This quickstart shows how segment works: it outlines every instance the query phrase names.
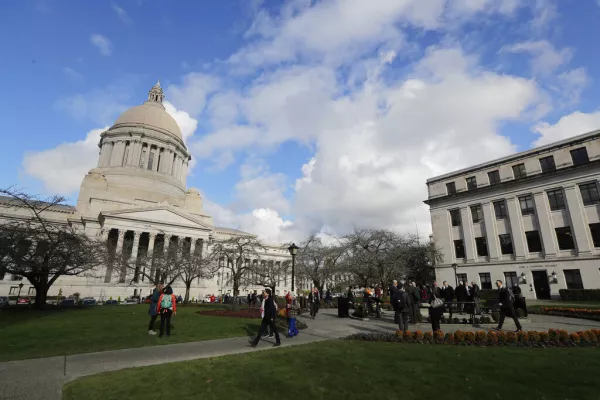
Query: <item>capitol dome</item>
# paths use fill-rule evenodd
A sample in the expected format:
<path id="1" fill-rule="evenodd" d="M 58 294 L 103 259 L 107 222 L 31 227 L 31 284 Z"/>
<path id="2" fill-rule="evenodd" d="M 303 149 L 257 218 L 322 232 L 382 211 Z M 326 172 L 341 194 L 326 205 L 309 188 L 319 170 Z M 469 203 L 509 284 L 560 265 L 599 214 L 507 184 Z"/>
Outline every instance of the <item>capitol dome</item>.
<path id="1" fill-rule="evenodd" d="M 150 91 L 148 100 L 141 105 L 131 108 L 126 111 L 119 117 L 111 128 L 128 127 L 144 127 L 164 133 L 173 137 L 183 143 L 183 139 L 181 131 L 177 123 L 171 115 L 167 113 L 162 103 L 164 97 L 160 82 L 157 82 Z"/>

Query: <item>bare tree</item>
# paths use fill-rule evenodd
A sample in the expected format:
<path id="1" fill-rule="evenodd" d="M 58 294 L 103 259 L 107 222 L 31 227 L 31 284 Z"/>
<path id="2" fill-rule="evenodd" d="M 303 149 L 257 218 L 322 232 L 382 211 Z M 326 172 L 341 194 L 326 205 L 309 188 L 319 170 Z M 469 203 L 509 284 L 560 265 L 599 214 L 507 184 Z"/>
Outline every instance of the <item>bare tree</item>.
<path id="1" fill-rule="evenodd" d="M 435 279 L 435 264 L 443 261 L 443 256 L 440 250 L 438 249 L 433 241 L 428 241 L 422 244 L 417 238 L 406 250 L 403 259 L 407 278 L 421 284 L 425 284 L 433 282 Z"/>
<path id="2" fill-rule="evenodd" d="M 94 268 L 102 265 L 106 258 L 106 245 L 100 238 L 87 236 L 81 228 L 72 224 L 66 219 L 58 218 L 52 213 L 65 208 L 63 197 L 55 196 L 43 199 L 9 188 L 0 190 L 0 194 L 11 198 L 10 203 L 7 207 L 14 212 L 0 216 L 0 275 L 7 273 L 26 278 L 36 289 L 35 308 L 43 308 L 46 303 L 48 291 L 60 276 L 75 276 L 92 272 Z"/>
<path id="3" fill-rule="evenodd" d="M 187 255 L 184 255 L 180 276 L 186 287 L 186 291 L 184 301 L 187 305 L 189 301 L 190 289 L 194 280 L 199 279 L 209 279 L 213 277 L 218 267 L 218 262 L 209 254 L 208 256 L 204 256 L 201 248 L 197 248 L 192 252 L 188 246 L 184 246 L 183 253 L 187 250 Z"/>
<path id="4" fill-rule="evenodd" d="M 231 274 L 230 278 L 233 288 L 233 308 L 236 309 L 238 305 L 239 290 L 252 266 L 250 261 L 254 259 L 260 260 L 262 255 L 264 255 L 264 247 L 261 241 L 253 236 L 245 235 L 243 236 L 233 236 L 227 239 L 214 244 L 212 250 L 210 257 L 217 262 L 222 259 L 224 262 L 223 268 L 227 269 Z"/>
<path id="5" fill-rule="evenodd" d="M 275 293 L 276 288 L 290 273 L 291 269 L 291 265 L 289 261 L 280 262 L 276 262 L 273 260 L 269 260 L 265 262 L 258 262 L 248 270 L 246 276 L 245 281 L 250 284 L 259 286 L 268 287 Z"/>
<path id="6" fill-rule="evenodd" d="M 342 245 L 328 246 L 323 244 L 320 238 L 312 235 L 303 242 L 300 247 L 297 258 L 298 275 L 312 281 L 313 285 L 317 287 L 320 293 L 323 294 L 323 287 L 326 282 L 331 280 L 332 276 L 338 271 L 346 249 Z"/>

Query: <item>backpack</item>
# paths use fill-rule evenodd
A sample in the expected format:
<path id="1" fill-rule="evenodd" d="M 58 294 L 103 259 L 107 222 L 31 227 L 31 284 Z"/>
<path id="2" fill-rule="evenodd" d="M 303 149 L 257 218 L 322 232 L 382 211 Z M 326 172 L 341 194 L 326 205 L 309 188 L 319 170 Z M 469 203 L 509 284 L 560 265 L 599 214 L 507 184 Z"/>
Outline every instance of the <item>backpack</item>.
<path id="1" fill-rule="evenodd" d="M 396 304 L 397 304 L 397 308 L 398 310 L 402 310 L 406 308 L 407 306 L 407 300 L 406 302 L 407 297 L 406 292 L 399 292 Z"/>
<path id="2" fill-rule="evenodd" d="M 172 296 L 170 295 L 163 295 L 160 306 L 162 310 L 163 309 L 171 309 L 173 305 L 172 302 Z"/>

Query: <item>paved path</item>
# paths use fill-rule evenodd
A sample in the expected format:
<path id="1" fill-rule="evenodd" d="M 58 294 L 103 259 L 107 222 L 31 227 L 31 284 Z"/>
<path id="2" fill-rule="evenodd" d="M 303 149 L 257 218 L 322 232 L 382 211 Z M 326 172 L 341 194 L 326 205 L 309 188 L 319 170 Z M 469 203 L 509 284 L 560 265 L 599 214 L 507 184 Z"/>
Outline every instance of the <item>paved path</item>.
<path id="1" fill-rule="evenodd" d="M 249 346 L 247 337 L 138 348 L 103 352 L 0 363 L 0 400 L 61 400 L 62 385 L 76 378 L 114 370 L 173 362 L 272 349 L 273 340 L 262 341 L 255 350 Z M 372 319 L 368 321 L 337 318 L 337 311 L 322 309 L 315 320 L 305 320 L 310 327 L 302 331 L 298 337 L 291 339 L 282 338 L 282 347 L 304 344 L 343 337 L 358 332 L 393 332 L 397 329 L 391 312 L 386 312 L 381 319 Z M 600 322 L 576 319 L 536 315 L 532 315 L 530 322 L 524 324 L 525 330 L 546 330 L 550 328 L 563 329 L 572 332 L 594 328 L 600 328 Z M 424 323 L 411 326 L 411 330 L 430 331 L 430 325 Z M 459 327 L 442 325 L 442 330 L 453 331 Z M 506 321 L 505 329 L 516 329 L 511 321 Z M 478 328 L 460 327 L 461 330 L 477 330 Z"/>

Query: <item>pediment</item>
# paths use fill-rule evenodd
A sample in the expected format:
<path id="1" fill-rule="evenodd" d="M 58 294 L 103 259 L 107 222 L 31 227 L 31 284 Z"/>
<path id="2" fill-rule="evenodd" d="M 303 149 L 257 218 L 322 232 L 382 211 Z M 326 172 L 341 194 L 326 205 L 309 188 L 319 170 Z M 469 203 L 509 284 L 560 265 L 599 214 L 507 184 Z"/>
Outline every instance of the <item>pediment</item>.
<path id="1" fill-rule="evenodd" d="M 156 206 L 158 207 L 138 208 L 121 210 L 115 211 L 103 212 L 99 215 L 105 219 L 126 219 L 126 220 L 176 226 L 180 226 L 200 229 L 212 231 L 213 228 L 203 223 L 196 218 L 188 214 L 170 207 L 162 206 Z"/>

